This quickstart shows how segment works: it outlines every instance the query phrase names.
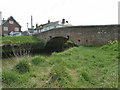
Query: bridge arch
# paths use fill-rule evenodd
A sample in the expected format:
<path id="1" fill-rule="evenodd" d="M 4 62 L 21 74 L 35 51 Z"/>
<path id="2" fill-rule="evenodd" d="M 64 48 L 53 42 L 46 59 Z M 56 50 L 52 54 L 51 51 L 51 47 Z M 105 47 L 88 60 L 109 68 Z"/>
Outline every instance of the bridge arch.
<path id="1" fill-rule="evenodd" d="M 55 51 L 59 52 L 60 51 L 64 50 L 64 45 L 69 39 L 69 38 L 62 36 L 54 36 L 56 37 L 52 37 L 47 43 L 46 42 L 45 49 L 52 52 Z"/>
<path id="2" fill-rule="evenodd" d="M 76 45 L 81 46 L 79 45 L 86 46 L 100 46 L 104 45 L 108 43 L 108 41 L 111 41 L 118 40 L 118 31 L 120 27 L 120 25 L 93 25 L 89 26 L 73 26 L 69 27 L 57 28 L 53 29 L 43 32 L 33 35 L 36 37 L 40 40 L 43 41 L 43 42 L 48 44 L 47 42 L 57 36 L 62 36 L 66 38 L 69 38 L 69 40 L 74 42 Z"/>

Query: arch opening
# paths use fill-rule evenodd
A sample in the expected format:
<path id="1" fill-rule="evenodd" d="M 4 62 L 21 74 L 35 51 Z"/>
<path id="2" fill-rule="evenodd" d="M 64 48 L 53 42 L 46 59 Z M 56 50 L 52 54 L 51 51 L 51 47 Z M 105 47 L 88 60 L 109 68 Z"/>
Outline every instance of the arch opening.
<path id="1" fill-rule="evenodd" d="M 67 47 L 68 49 L 70 45 L 70 47 L 75 45 L 72 41 L 68 40 L 68 38 L 60 36 L 56 37 L 54 37 L 49 40 L 46 44 L 45 46 L 45 50 L 52 52 L 55 52 L 53 51 L 58 52 L 65 50 Z"/>

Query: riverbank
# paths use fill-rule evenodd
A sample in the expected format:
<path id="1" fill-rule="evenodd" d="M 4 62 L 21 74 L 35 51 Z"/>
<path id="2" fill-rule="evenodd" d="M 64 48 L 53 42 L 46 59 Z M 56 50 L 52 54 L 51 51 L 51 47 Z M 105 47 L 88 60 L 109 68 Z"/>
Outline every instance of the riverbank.
<path id="1" fill-rule="evenodd" d="M 32 36 L 20 36 L 18 37 L 2 37 L 2 42 L 0 48 L 2 48 L 2 56 L 3 60 L 5 58 L 18 57 L 28 55 L 34 55 L 47 53 L 45 54 L 51 54 L 51 53 L 56 51 L 57 52 L 63 51 L 71 47 L 77 46 L 73 43 L 74 42 L 68 40 L 59 47 L 58 43 L 57 45 L 56 42 L 53 42 L 49 45 L 45 45 L 47 44 L 37 39 L 36 37 Z"/>
<path id="2" fill-rule="evenodd" d="M 47 88 L 74 88 L 118 88 L 118 59 L 120 58 L 118 55 L 118 42 L 116 41 L 112 42 L 111 42 L 107 45 L 101 46 L 103 47 L 86 47 L 82 46 L 78 47 L 74 47 L 70 49 L 63 52 L 55 53 L 55 52 L 50 56 L 49 57 L 37 55 L 38 56 L 22 58 L 16 63 L 15 63 L 9 67 L 3 67 L 3 87 L 8 88 Z"/>
<path id="3" fill-rule="evenodd" d="M 1 45 L 2 51 L 2 58 L 6 58 L 17 57 L 26 55 L 37 54 L 42 53 L 44 50 L 44 43 L 36 38 L 32 36 L 21 36 L 23 37 L 20 36 L 18 37 L 2 37 L 2 41 Z"/>

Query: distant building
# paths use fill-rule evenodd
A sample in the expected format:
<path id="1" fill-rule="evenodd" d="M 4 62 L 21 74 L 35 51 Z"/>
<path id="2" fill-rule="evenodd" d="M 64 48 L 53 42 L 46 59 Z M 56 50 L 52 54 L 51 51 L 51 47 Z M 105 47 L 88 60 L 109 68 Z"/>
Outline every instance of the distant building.
<path id="1" fill-rule="evenodd" d="M 22 31 L 21 32 L 21 27 L 19 23 L 11 16 L 6 20 L 3 19 L 2 22 L 2 36 L 20 36 Z"/>
<path id="2" fill-rule="evenodd" d="M 35 33 L 38 33 L 46 31 L 52 29 L 64 27 L 71 26 L 73 26 L 67 22 L 69 21 L 65 21 L 65 19 L 62 19 L 62 23 L 61 21 L 50 22 L 50 20 L 48 20 L 48 23 L 39 25 L 40 26 L 36 25 L 36 28 L 34 30 Z"/>

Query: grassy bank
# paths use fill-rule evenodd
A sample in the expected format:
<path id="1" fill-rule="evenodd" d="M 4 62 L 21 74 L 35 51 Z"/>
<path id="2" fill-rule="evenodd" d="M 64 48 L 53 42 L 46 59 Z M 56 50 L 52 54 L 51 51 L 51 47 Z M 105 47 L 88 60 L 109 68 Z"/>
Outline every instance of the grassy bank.
<path id="1" fill-rule="evenodd" d="M 29 43 L 39 43 L 41 41 L 32 36 L 19 36 L 17 37 L 2 37 L 2 44 L 16 44 Z"/>
<path id="2" fill-rule="evenodd" d="M 21 36 L 17 37 L 2 37 L 2 45 L 3 43 L 2 48 L 2 56 L 3 58 L 7 58 L 15 56 L 21 56 L 25 54 L 42 53 L 41 52 L 43 51 L 44 47 L 44 43 L 36 38 L 37 37 L 29 36 Z"/>
<path id="3" fill-rule="evenodd" d="M 75 47 L 63 52 L 58 53 L 54 53 L 49 57 L 38 56 L 32 57 L 27 57 L 20 60 L 14 64 L 6 63 L 3 61 L 3 87 L 7 87 L 26 88 L 33 88 L 48 87 L 52 87 L 56 88 L 60 87 L 65 88 L 69 87 L 70 88 L 117 88 L 118 86 L 118 60 L 120 57 L 118 57 L 118 42 L 114 41 L 116 42 L 110 42 L 110 44 L 100 47 L 85 47 L 81 46 L 79 47 Z"/>

